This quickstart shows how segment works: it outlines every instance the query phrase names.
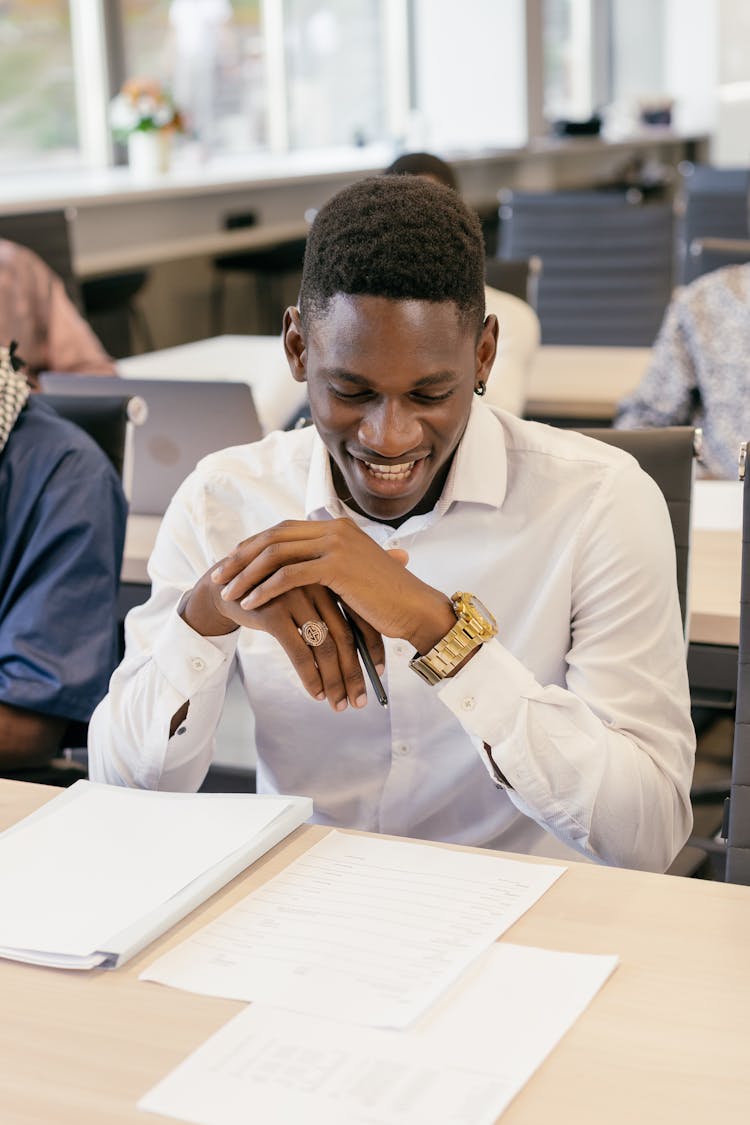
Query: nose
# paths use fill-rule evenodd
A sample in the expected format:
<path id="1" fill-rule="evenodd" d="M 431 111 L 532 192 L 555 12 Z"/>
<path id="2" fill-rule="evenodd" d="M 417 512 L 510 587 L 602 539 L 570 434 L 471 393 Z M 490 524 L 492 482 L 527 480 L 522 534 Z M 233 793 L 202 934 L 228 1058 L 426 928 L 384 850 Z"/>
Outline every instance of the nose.
<path id="1" fill-rule="evenodd" d="M 423 438 L 422 425 L 413 406 L 400 400 L 383 398 L 379 403 L 374 403 L 361 419 L 358 432 L 358 439 L 364 447 L 384 458 L 395 459 L 404 454 L 414 451 L 421 445 Z"/>

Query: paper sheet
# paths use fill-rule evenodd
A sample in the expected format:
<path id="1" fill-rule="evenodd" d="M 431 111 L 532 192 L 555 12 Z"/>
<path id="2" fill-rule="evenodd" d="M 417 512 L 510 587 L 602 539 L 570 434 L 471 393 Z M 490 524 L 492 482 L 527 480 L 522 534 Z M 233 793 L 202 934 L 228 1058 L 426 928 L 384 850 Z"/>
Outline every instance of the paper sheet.
<path id="1" fill-rule="evenodd" d="M 738 481 L 696 480 L 694 484 L 693 495 L 692 522 L 693 530 L 742 531 L 743 483 Z"/>
<path id="2" fill-rule="evenodd" d="M 201 1125 L 245 1125 L 250 1119 L 272 1125 L 300 1122 L 316 1125 L 491 1125 L 597 993 L 617 964 L 617 957 L 560 953 L 502 943 L 491 948 L 417 1026 L 403 1032 L 360 1028 L 253 1004 L 216 1033 L 143 1098 L 138 1107 Z"/>
<path id="3" fill-rule="evenodd" d="M 420 1015 L 462 971 L 548 889 L 565 868 L 507 860 L 495 854 L 459 852 L 418 843 L 331 833 L 281 873 L 147 968 L 140 978 L 200 993 L 244 1000 L 258 1000 L 288 1008 L 376 1026 L 403 1027 Z"/>
<path id="4" fill-rule="evenodd" d="M 202 794 L 175 794 L 136 790 L 79 782 L 80 795 L 49 810 L 49 814 L 19 825 L 0 836 L 0 947 L 68 955 L 84 955 L 106 948 L 106 941 L 179 891 L 199 875 L 232 853 L 279 815 L 286 806 L 284 797 L 255 803 L 251 799 Z"/>

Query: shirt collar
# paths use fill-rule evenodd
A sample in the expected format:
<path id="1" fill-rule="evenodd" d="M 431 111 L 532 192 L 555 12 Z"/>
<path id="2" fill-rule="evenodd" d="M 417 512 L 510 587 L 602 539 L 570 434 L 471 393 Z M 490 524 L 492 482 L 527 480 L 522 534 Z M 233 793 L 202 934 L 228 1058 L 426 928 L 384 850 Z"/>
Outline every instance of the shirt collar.
<path id="1" fill-rule="evenodd" d="M 468 423 L 458 447 L 442 494 L 435 508 L 437 514 L 442 516 L 454 502 L 478 503 L 499 509 L 504 501 L 507 485 L 507 457 L 505 443 L 505 430 L 501 421 L 501 412 L 478 400 L 473 401 Z M 327 449 L 316 431 L 313 440 L 305 503 L 305 514 L 307 519 L 339 517 L 350 513 L 335 492 Z"/>

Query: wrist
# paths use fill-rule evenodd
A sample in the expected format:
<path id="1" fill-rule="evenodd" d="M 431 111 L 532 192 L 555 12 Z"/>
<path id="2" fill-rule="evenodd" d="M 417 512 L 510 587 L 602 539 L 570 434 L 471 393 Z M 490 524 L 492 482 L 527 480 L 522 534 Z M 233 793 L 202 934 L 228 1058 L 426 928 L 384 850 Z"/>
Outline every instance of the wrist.
<path id="1" fill-rule="evenodd" d="M 420 655 L 426 654 L 452 629 L 456 622 L 456 616 L 451 600 L 444 595 L 438 594 L 433 603 L 423 615 L 418 623 L 406 638 Z"/>
<path id="2" fill-rule="evenodd" d="M 189 593 L 179 610 L 180 616 L 193 631 L 205 637 L 226 635 L 236 630 L 239 626 L 222 611 L 218 587 L 212 583 L 209 576 L 204 576 Z"/>

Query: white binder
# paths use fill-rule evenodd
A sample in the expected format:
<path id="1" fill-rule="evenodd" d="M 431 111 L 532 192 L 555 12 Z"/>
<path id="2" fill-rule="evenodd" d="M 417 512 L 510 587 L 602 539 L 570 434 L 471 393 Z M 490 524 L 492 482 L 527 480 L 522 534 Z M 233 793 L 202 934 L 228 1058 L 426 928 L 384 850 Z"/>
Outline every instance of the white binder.
<path id="1" fill-rule="evenodd" d="M 80 781 L 0 835 L 0 956 L 31 963 L 76 969 L 115 968 L 128 960 L 292 832 L 313 814 L 310 797 L 279 797 L 248 794 L 183 794 L 124 789 Z"/>

